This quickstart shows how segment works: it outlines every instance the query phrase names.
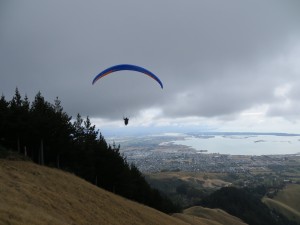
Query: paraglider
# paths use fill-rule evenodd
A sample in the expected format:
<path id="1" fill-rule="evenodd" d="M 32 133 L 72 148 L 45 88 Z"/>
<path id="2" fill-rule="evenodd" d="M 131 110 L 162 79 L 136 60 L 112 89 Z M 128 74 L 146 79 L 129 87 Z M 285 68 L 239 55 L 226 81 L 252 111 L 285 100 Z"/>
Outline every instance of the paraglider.
<path id="1" fill-rule="evenodd" d="M 92 84 L 93 84 L 100 79 L 114 72 L 118 71 L 127 70 L 139 72 L 149 76 L 151 78 L 158 82 L 158 83 L 163 90 L 163 85 L 160 79 L 154 74 L 148 70 L 144 68 L 135 65 L 125 64 L 119 64 L 121 65 L 116 65 L 108 68 L 104 70 L 96 76 L 93 80 Z"/>
<path id="2" fill-rule="evenodd" d="M 124 122 L 125 126 L 127 126 L 129 121 L 129 118 L 127 117 L 123 117 Z"/>
<path id="3" fill-rule="evenodd" d="M 110 74 L 115 72 L 124 70 L 135 71 L 146 75 L 155 80 L 160 86 L 163 90 L 163 84 L 159 78 L 154 74 L 145 68 L 134 65 L 126 64 L 119 64 L 121 65 L 116 65 L 108 68 L 104 70 L 95 77 L 92 82 L 93 85 L 100 79 Z M 124 122 L 125 126 L 127 126 L 129 121 L 129 118 L 127 117 L 123 117 Z"/>

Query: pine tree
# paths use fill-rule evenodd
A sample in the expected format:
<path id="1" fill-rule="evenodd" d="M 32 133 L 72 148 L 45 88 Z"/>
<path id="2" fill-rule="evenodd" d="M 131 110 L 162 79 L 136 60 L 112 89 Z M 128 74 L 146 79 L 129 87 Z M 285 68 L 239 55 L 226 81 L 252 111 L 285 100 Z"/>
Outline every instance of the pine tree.
<path id="1" fill-rule="evenodd" d="M 5 145 L 5 143 L 7 135 L 7 121 L 8 113 L 9 107 L 8 109 L 9 104 L 5 99 L 4 95 L 2 94 L 0 101 L 0 145 Z"/>
<path id="2" fill-rule="evenodd" d="M 54 101 L 54 105 L 47 102 L 39 91 L 31 105 L 26 95 L 24 101 L 17 88 L 16 89 L 15 95 L 9 103 L 2 94 L 0 101 L 0 144 L 19 151 L 24 148 L 33 161 L 48 165 L 55 166 L 70 171 L 91 182 L 101 187 L 120 195 L 167 212 L 173 207 L 172 204 L 162 197 L 158 191 L 151 188 L 137 168 L 133 165 L 128 164 L 125 157 L 120 152 L 120 145 L 113 144 L 109 146 L 102 135 L 91 122 L 88 116 L 84 120 L 79 113 L 72 124 L 71 119 L 64 111 L 58 96 Z"/>
<path id="3" fill-rule="evenodd" d="M 35 157 L 35 161 L 36 159 L 40 164 L 44 164 L 45 160 L 44 155 L 50 153 L 48 148 L 44 148 L 45 143 L 46 144 L 50 144 L 51 142 L 51 135 L 54 131 L 53 122 L 53 118 L 54 112 L 53 108 L 50 103 L 46 102 L 40 91 L 38 92 L 32 104 L 31 111 L 33 130 L 33 137 L 35 138 L 34 142 L 35 154 L 34 152 Z"/>
<path id="4" fill-rule="evenodd" d="M 64 112 L 63 111 L 63 107 L 61 106 L 61 102 L 57 97 L 54 102 L 54 117 L 52 123 L 53 128 L 54 126 L 53 133 L 53 138 L 54 142 L 52 143 L 51 150 L 53 154 L 55 157 L 55 161 L 56 167 L 60 168 L 61 161 L 63 162 L 63 159 L 61 160 L 61 157 L 64 157 L 68 150 L 69 146 L 71 142 L 71 138 L 70 134 L 73 132 L 73 128 L 71 122 L 72 117 L 70 117 Z"/>
<path id="5" fill-rule="evenodd" d="M 27 97 L 23 101 L 18 89 L 19 88 L 16 88 L 14 97 L 12 99 L 9 103 L 9 110 L 7 114 L 7 121 L 6 128 L 8 135 L 7 139 L 9 143 L 10 147 L 15 148 L 20 152 L 21 152 L 22 142 L 26 142 L 26 135 L 28 134 L 29 112 L 29 103 Z"/>

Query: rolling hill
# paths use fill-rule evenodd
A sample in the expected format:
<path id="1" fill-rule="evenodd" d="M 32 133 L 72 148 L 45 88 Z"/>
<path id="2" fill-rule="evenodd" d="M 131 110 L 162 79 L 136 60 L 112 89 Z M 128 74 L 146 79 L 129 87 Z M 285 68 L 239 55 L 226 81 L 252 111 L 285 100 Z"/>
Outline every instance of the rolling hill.
<path id="1" fill-rule="evenodd" d="M 291 220 L 298 221 L 296 222 L 300 223 L 300 185 L 294 184 L 289 184 L 291 185 L 287 185 L 284 189 L 279 191 L 276 196 L 272 199 L 267 197 L 263 198 L 263 202 L 270 208 L 275 210 L 281 213 Z"/>
<path id="2" fill-rule="evenodd" d="M 72 174 L 55 169 L 41 166 L 27 161 L 15 161 L 0 159 L 0 224 L 22 225 L 29 224 L 33 225 L 56 224 L 75 224 L 103 224 L 122 225 L 135 224 L 166 225 L 170 224 L 175 225 L 188 225 L 231 224 L 235 225 L 244 224 L 236 218 L 220 210 L 213 210 L 202 208 L 195 208 L 187 209 L 181 214 L 168 215 L 151 208 L 126 199 L 99 188 Z M 234 223 L 228 223 L 228 221 L 234 221 Z"/>
<path id="3" fill-rule="evenodd" d="M 242 220 L 236 217 L 232 216 L 226 212 L 220 209 L 212 209 L 206 208 L 199 206 L 195 206 L 184 210 L 183 214 L 175 214 L 174 216 L 188 222 L 196 221 L 200 219 L 203 221 L 205 221 L 209 224 L 218 224 L 243 225 L 247 225 Z"/>

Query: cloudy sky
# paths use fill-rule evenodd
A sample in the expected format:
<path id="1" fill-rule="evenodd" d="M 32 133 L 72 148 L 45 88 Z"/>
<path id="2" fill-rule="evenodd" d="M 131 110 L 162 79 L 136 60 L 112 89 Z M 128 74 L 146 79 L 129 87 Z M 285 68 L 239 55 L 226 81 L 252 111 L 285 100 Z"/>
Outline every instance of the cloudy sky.
<path id="1" fill-rule="evenodd" d="M 74 117 L 78 112 L 84 116 L 88 115 L 100 130 L 110 132 L 151 129 L 176 132 L 186 129 L 205 131 L 267 131 L 300 133 L 300 0 L 294 0 L 154 0 L 149 1 L 133 0 L 90 0 L 86 1 L 72 0 L 28 0 L 24 1 L 10 0 L 1 0 L 0 5 L 0 90 L 7 100 L 11 99 L 17 86 L 22 95 L 27 95 L 31 101 L 39 90 L 50 103 L 58 96 L 66 112 Z M 104 69 L 113 65 L 126 63 L 138 65 L 148 69 L 158 76 L 164 84 L 163 91 L 155 81 L 139 73 L 126 71 L 111 74 L 92 85 L 93 78 Z M 122 120 L 123 116 L 130 116 L 129 126 L 125 128 Z"/>

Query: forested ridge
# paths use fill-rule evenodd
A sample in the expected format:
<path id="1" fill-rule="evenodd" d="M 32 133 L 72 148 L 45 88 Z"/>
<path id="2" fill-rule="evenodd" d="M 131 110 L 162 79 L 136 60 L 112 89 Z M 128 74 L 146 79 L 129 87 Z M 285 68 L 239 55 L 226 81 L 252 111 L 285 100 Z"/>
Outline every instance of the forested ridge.
<path id="1" fill-rule="evenodd" d="M 79 114 L 74 119 L 63 111 L 60 100 L 56 98 L 53 104 L 46 101 L 40 92 L 36 94 L 34 99 L 31 103 L 25 95 L 24 99 L 16 88 L 15 94 L 11 100 L 7 101 L 3 93 L 0 100 L 0 152 L 3 156 L 8 149 L 19 153 L 29 158 L 33 161 L 40 164 L 54 167 L 71 172 L 100 187 L 130 199 L 134 200 L 167 213 L 179 211 L 177 206 L 155 189 L 151 188 L 137 168 L 133 165 L 128 164 L 124 156 L 119 153 L 120 146 L 108 144 L 102 134 L 97 130 L 88 117 L 84 118 Z"/>

